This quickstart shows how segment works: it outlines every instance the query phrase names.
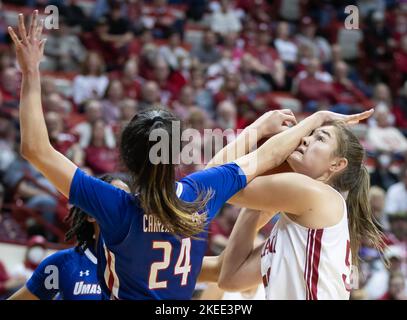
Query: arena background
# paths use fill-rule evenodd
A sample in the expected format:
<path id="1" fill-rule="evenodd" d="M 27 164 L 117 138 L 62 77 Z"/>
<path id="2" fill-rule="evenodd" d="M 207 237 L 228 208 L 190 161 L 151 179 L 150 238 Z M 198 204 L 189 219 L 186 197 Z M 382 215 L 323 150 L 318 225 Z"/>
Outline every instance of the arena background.
<path id="1" fill-rule="evenodd" d="M 375 107 L 374 117 L 353 128 L 367 150 L 366 162 L 371 175 L 371 205 L 389 244 L 386 254 L 391 263 L 389 268 L 385 268 L 377 252 L 365 245 L 359 253 L 363 262 L 359 271 L 359 289 L 352 292 L 352 299 L 388 299 L 392 296 L 402 299 L 406 296 L 407 256 L 407 174 L 404 168 L 407 148 L 407 0 L 320 1 L 308 0 L 241 0 L 219 1 L 193 0 L 116 1 L 106 0 L 9 0 L 0 1 L 0 297 L 6 298 L 26 281 L 37 262 L 28 260 L 74 244 L 65 242 L 67 203 L 41 175 L 19 156 L 18 111 L 20 76 L 6 27 L 15 25 L 19 11 L 29 15 L 35 7 L 45 19 L 48 6 L 55 5 L 59 10 L 57 29 L 45 29 L 47 41 L 42 69 L 42 97 L 50 138 L 54 146 L 80 166 L 95 175 L 111 172 L 122 173 L 117 154 L 117 138 L 122 128 L 136 112 L 157 104 L 165 105 L 181 117 L 185 125 L 203 132 L 203 128 L 242 129 L 265 111 L 290 107 L 300 119 L 318 110 L 332 110 L 344 113 L 352 113 Z M 207 254 L 219 254 L 226 244 L 239 210 L 232 206 L 226 206 L 212 224 Z M 263 292 L 227 295 L 212 287 L 202 298 L 261 298 Z M 199 165 L 180 166 L 178 176 L 203 168 Z M 267 236 L 273 226 L 271 221 L 260 233 L 258 241 Z M 206 285 L 198 285 L 196 297 L 200 295 Z M 47 18 L 51 26 L 57 22 Z M 28 254 L 35 247 L 35 254 Z"/>

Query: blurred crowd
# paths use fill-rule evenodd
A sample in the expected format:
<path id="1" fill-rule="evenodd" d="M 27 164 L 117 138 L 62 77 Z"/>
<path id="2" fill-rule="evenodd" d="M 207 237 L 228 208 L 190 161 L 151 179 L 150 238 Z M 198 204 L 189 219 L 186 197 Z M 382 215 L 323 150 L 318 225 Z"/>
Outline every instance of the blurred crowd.
<path id="1" fill-rule="evenodd" d="M 196 148 L 205 148 L 213 142 L 204 140 L 204 129 L 238 130 L 244 128 L 265 111 L 283 108 L 291 108 L 299 119 L 319 110 L 330 110 L 348 114 L 376 107 L 374 117 L 353 128 L 367 150 L 366 164 L 371 172 L 371 206 L 389 245 L 384 261 L 366 242 L 360 253 L 362 261 L 356 280 L 360 288 L 352 292 L 353 299 L 402 299 L 406 296 L 407 258 L 407 173 L 406 169 L 407 143 L 407 0 L 363 0 L 355 1 L 321 0 L 223 0 L 219 1 L 199 0 L 0 0 L 0 240 L 25 241 L 38 234 L 53 242 L 62 242 L 67 205 L 53 186 L 19 155 L 19 137 L 18 114 L 20 76 L 6 26 L 15 24 L 18 11 L 30 12 L 35 6 L 42 14 L 46 5 L 56 5 L 59 9 L 58 28 L 45 30 L 47 41 L 42 68 L 42 100 L 50 139 L 55 148 L 93 175 L 123 171 L 117 150 L 121 130 L 136 113 L 152 106 L 160 105 L 170 109 L 182 119 L 184 127 L 199 130 L 204 144 L 197 144 Z M 226 244 L 238 213 L 237 207 L 225 206 L 211 226 L 208 254 L 219 254 Z M 346 5 L 357 5 L 359 20 L 358 29 L 345 29 Z M 180 165 L 178 177 L 202 168 L 206 159 L 202 159 L 202 165 Z M 8 277 L 0 268 L 0 292 Z M 271 222 L 258 237 L 267 237 L 271 227 Z M 235 137 L 230 134 L 223 139 L 225 144 Z"/>

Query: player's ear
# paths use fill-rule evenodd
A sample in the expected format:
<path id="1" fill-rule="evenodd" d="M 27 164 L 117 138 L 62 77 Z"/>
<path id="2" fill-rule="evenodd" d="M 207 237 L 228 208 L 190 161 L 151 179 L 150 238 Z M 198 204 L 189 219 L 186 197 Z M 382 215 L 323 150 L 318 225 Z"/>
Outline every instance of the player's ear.
<path id="1" fill-rule="evenodd" d="M 87 219 L 88 222 L 92 223 L 96 222 L 96 219 L 90 216 L 88 216 Z"/>

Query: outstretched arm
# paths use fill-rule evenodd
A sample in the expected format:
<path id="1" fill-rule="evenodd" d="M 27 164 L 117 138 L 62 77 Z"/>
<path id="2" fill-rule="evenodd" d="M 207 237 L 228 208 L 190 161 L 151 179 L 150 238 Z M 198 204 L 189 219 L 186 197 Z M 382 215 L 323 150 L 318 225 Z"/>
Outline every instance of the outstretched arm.
<path id="1" fill-rule="evenodd" d="M 256 150 L 242 156 L 236 150 L 245 150 L 249 149 L 242 145 L 245 140 L 242 138 L 236 142 L 232 142 L 232 146 L 227 146 L 220 151 L 207 166 L 214 166 L 224 163 L 225 159 L 228 161 L 234 161 L 238 164 L 245 174 L 248 182 L 267 171 L 280 165 L 298 146 L 302 138 L 310 134 L 315 129 L 330 121 L 340 120 L 351 124 L 367 118 L 373 114 L 373 109 L 359 114 L 351 115 L 343 115 L 326 111 L 321 111 L 314 114 L 305 119 L 296 125 L 277 134 L 270 138 L 260 147 Z M 275 116 L 282 116 L 272 111 L 261 117 L 266 122 L 275 121 Z M 285 122 L 280 122 L 280 126 Z"/>
<path id="2" fill-rule="evenodd" d="M 30 26 L 27 33 L 24 23 L 24 18 L 22 14 L 19 14 L 18 30 L 20 37 L 14 32 L 13 28 L 9 27 L 8 31 L 15 45 L 17 58 L 22 74 L 22 80 L 20 104 L 21 151 L 21 155 L 32 164 L 48 179 L 54 184 L 59 191 L 67 197 L 69 196 L 70 185 L 76 169 L 76 165 L 53 148 L 50 142 L 44 118 L 41 101 L 41 90 L 39 65 L 42 58 L 45 44 L 45 40 L 41 40 L 43 21 L 38 22 L 38 12 L 36 9 L 33 14 Z"/>

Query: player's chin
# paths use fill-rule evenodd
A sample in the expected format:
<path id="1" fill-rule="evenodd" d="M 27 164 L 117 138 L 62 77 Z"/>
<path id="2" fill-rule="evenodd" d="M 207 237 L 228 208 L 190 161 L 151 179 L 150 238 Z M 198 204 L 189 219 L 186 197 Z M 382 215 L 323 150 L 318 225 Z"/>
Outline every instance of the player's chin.
<path id="1" fill-rule="evenodd" d="M 303 163 L 303 159 L 302 154 L 297 151 L 295 151 L 287 158 L 287 162 L 294 172 L 299 172 L 303 166 L 302 161 Z"/>

